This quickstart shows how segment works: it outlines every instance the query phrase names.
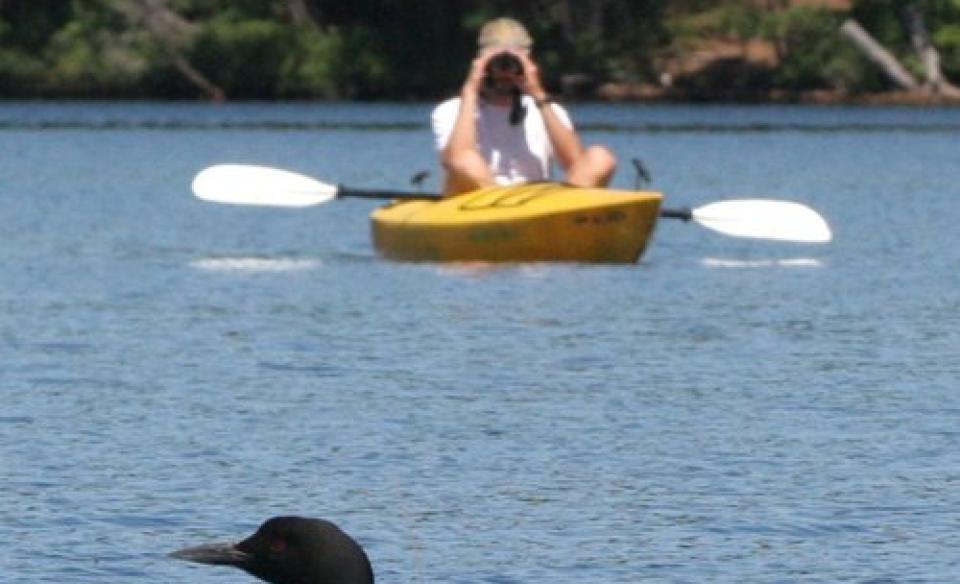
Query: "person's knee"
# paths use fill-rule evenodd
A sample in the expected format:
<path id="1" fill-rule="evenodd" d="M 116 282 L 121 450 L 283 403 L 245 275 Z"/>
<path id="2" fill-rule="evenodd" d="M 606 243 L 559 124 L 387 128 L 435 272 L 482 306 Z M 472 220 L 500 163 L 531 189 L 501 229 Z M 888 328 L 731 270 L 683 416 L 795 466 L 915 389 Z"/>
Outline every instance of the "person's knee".
<path id="1" fill-rule="evenodd" d="M 494 182 L 491 170 L 484 159 L 478 152 L 470 150 L 463 150 L 454 152 L 444 152 L 441 158 L 441 164 L 446 172 L 445 187 L 445 193 L 449 195 L 472 190 L 483 187 L 492 185 Z"/>
<path id="2" fill-rule="evenodd" d="M 605 186 L 610 182 L 616 169 L 617 162 L 614 154 L 606 147 L 595 145 L 587 148 L 580 157 L 568 171 L 568 182 L 576 186 L 592 187 Z"/>
<path id="3" fill-rule="evenodd" d="M 600 176 L 609 176 L 613 174 L 617 166 L 616 155 L 606 147 L 599 145 L 592 145 L 585 152 L 585 156 L 591 168 Z"/>
<path id="4" fill-rule="evenodd" d="M 478 153 L 470 150 L 459 150 L 457 151 L 444 152 L 441 161 L 444 168 L 449 172 L 457 174 L 470 175 L 476 174 L 479 168 L 485 165 L 485 163 Z"/>

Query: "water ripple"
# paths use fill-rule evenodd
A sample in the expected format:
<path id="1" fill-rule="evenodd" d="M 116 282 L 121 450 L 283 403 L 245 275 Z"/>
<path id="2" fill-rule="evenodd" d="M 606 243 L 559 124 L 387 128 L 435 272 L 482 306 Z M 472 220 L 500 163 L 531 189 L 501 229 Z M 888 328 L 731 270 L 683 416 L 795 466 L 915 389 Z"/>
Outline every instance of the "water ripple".
<path id="1" fill-rule="evenodd" d="M 151 120 L 109 119 L 105 120 L 71 119 L 0 119 L 0 131 L 129 131 L 133 130 L 156 131 L 196 131 L 215 132 L 219 131 L 282 132 L 362 132 L 381 133 L 430 131 L 428 122 L 407 121 L 279 120 Z M 939 134 L 950 135 L 960 133 L 960 124 L 952 123 L 931 124 L 899 122 L 847 123 L 790 123 L 768 122 L 718 123 L 600 122 L 585 121 L 577 124 L 579 129 L 590 132 L 637 134 L 770 134 L 789 133 L 812 134 Z"/>

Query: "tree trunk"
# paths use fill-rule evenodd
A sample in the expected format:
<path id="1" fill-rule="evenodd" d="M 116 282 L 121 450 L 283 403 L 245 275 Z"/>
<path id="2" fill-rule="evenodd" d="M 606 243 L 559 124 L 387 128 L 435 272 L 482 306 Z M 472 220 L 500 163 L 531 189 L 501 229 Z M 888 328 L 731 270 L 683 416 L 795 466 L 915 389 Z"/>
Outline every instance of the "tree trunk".
<path id="1" fill-rule="evenodd" d="M 293 23 L 297 25 L 306 26 L 316 29 L 320 28 L 318 23 L 306 0 L 287 0 L 288 12 Z"/>
<path id="2" fill-rule="evenodd" d="M 213 101 L 220 102 L 226 100 L 226 95 L 222 88 L 212 82 L 190 63 L 184 54 L 184 47 L 196 30 L 196 26 L 182 17 L 167 6 L 165 0 L 114 0 L 113 8 L 122 14 L 135 26 L 143 26 L 160 44 L 171 60 L 175 68 L 189 81 L 201 90 Z"/>
<path id="3" fill-rule="evenodd" d="M 902 66 L 896 58 L 882 46 L 856 21 L 849 19 L 842 24 L 840 30 L 841 34 L 849 40 L 886 74 L 888 78 L 900 88 L 908 90 L 916 90 L 921 86 L 914 76 Z"/>
<path id="4" fill-rule="evenodd" d="M 168 50 L 169 53 L 177 70 L 192 83 L 203 91 L 211 101 L 219 103 L 226 100 L 226 94 L 224 90 L 212 82 L 191 64 L 181 53 Z"/>
<path id="5" fill-rule="evenodd" d="M 901 13 L 902 22 L 907 33 L 914 51 L 923 65 L 926 87 L 935 94 L 940 94 L 952 97 L 960 97 L 960 89 L 954 86 L 944 77 L 941 67 L 940 55 L 932 43 L 922 13 L 916 4 L 910 3 L 902 8 Z"/>

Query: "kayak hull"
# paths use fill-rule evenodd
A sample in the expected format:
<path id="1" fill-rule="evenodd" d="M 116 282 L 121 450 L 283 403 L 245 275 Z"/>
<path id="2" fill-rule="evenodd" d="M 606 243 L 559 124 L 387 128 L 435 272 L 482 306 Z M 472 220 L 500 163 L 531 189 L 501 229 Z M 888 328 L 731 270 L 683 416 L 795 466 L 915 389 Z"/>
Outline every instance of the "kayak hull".
<path id="1" fill-rule="evenodd" d="M 633 263 L 639 260 L 654 230 L 662 198 L 660 192 L 624 191 L 594 188 L 578 188 L 556 183 L 535 183 L 523 185 L 490 187 L 436 201 L 419 200 L 395 202 L 371 213 L 372 236 L 375 247 L 381 255 L 392 260 L 428 262 L 534 262 L 547 261 L 601 263 Z"/>

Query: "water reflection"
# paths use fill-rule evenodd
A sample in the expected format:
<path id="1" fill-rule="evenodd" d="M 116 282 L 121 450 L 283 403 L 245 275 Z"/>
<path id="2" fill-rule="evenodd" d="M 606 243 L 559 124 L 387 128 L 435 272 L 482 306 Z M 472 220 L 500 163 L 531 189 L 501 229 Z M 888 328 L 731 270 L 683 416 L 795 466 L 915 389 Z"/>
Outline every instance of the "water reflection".
<path id="1" fill-rule="evenodd" d="M 273 272 L 301 271 L 315 269 L 322 266 L 321 260 L 314 258 L 284 257 L 254 257 L 210 257 L 197 259 L 190 262 L 190 267 L 200 270 L 209 271 Z"/>
<path id="2" fill-rule="evenodd" d="M 218 105 L 199 103 L 155 102 L 132 103 L 114 102 L 18 102 L 0 102 L 0 131 L 47 130 L 108 131 L 141 130 L 170 131 L 197 131 L 369 132 L 373 133 L 418 132 L 429 134 L 431 103 L 312 103 L 308 102 L 270 103 L 243 102 Z M 944 134 L 960 132 L 960 111 L 956 108 L 919 108 L 885 107 L 859 108 L 796 106 L 773 106 L 610 104 L 568 102 L 567 106 L 579 127 L 585 131 L 617 133 L 674 134 L 754 134 L 777 133 L 846 134 L 879 133 Z"/>
<path id="3" fill-rule="evenodd" d="M 288 131 L 311 132 L 336 131 L 367 132 L 428 132 L 430 128 L 427 121 L 359 121 L 333 119 L 308 121 L 286 120 L 252 120 L 234 119 L 212 120 L 168 119 L 114 119 L 96 120 L 74 119 L 0 119 L 0 131 L 17 131 L 68 130 L 101 131 L 151 130 L 160 131 Z M 592 132 L 662 134 L 757 134 L 770 133 L 853 134 L 899 133 L 922 134 L 948 134 L 960 132 L 960 123 L 858 122 L 853 123 L 779 122 L 681 123 L 597 121 L 588 121 L 577 123 L 579 129 Z"/>
<path id="4" fill-rule="evenodd" d="M 818 268 L 823 267 L 823 262 L 815 258 L 784 258 L 752 259 L 722 258 L 707 257 L 702 259 L 701 264 L 706 267 L 715 268 L 769 268 L 774 267 L 797 268 Z"/>

